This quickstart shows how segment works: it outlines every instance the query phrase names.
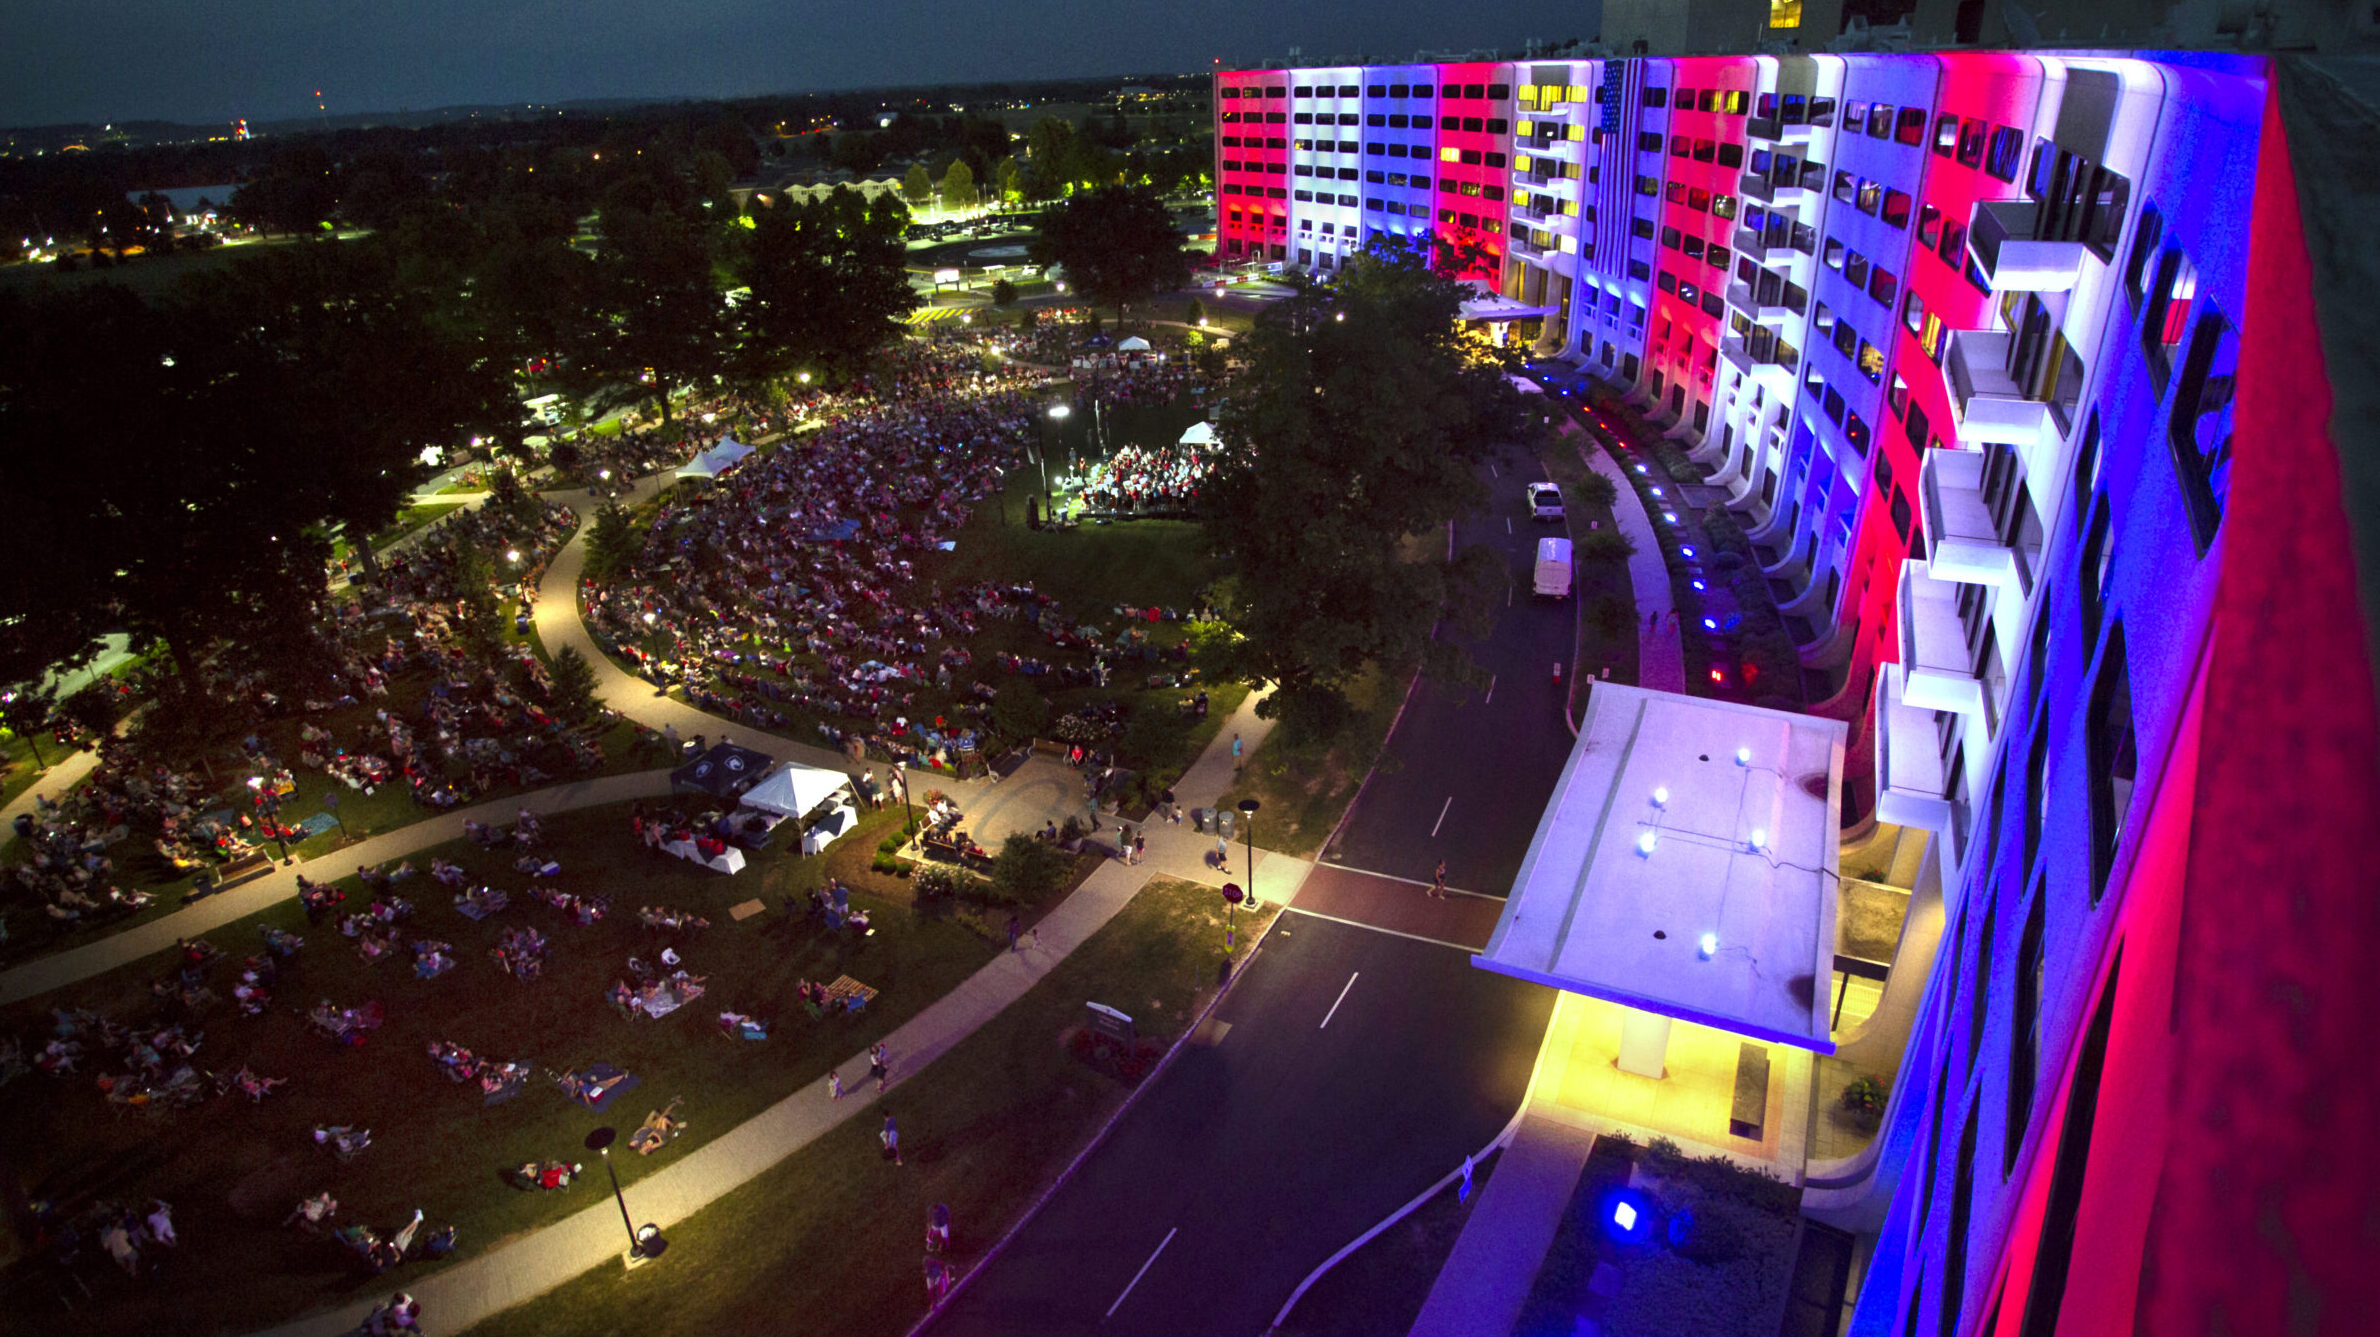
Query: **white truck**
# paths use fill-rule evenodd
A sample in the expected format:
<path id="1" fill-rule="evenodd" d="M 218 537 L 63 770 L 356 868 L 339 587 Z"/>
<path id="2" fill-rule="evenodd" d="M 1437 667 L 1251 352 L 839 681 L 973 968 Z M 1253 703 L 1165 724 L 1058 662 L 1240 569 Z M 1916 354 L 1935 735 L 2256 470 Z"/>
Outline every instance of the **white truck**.
<path id="1" fill-rule="evenodd" d="M 1534 566 L 1533 593 L 1540 597 L 1565 598 L 1571 594 L 1573 578 L 1573 544 L 1568 538 L 1546 537 L 1538 541 Z"/>

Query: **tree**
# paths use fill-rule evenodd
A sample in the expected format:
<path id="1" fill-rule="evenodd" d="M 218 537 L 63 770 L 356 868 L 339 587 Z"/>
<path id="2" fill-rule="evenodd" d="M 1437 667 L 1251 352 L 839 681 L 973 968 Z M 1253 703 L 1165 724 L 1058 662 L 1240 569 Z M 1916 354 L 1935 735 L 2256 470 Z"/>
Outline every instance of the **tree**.
<path id="1" fill-rule="evenodd" d="M 752 228 L 743 234 L 734 269 L 749 293 L 735 312 L 737 343 L 731 374 L 747 385 L 809 369 L 837 379 L 855 372 L 874 352 L 901 335 L 918 299 L 907 278 L 904 234 L 909 213 L 899 200 L 840 187 L 820 199 L 799 204 L 786 200 L 752 215 Z"/>
<path id="2" fill-rule="evenodd" d="M 1024 197 L 1031 200 L 1051 200 L 1062 195 L 1069 181 L 1069 172 L 1073 164 L 1074 127 L 1063 119 L 1054 116 L 1041 118 L 1028 131 L 1028 165 L 1023 171 L 1021 183 Z"/>
<path id="3" fill-rule="evenodd" d="M 1014 283 L 1006 278 L 995 280 L 990 291 L 991 302 L 995 308 L 1005 309 L 1013 305 L 1018 297 L 1018 291 Z"/>
<path id="4" fill-rule="evenodd" d="M 1241 634 L 1252 674 L 1281 687 L 1261 708 L 1295 739 L 1328 735 L 1345 715 L 1344 686 L 1370 662 L 1401 666 L 1426 656 L 1434 672 L 1457 677 L 1469 666 L 1450 642 L 1433 640 L 1430 629 L 1443 617 L 1485 614 L 1502 562 L 1479 548 L 1448 563 L 1435 539 L 1409 556 L 1406 535 L 1434 535 L 1485 498 L 1475 466 L 1522 425 L 1519 400 L 1500 368 L 1472 354 L 1458 330 L 1462 286 L 1432 272 L 1425 250 L 1384 241 L 1354 258 L 1330 288 L 1309 287 L 1265 312 L 1239 347 L 1246 363 L 1223 410 L 1219 466 L 1199 499 L 1207 538 L 1227 563 L 1217 602 Z"/>
<path id="5" fill-rule="evenodd" d="M 1072 863 L 1064 852 L 1023 832 L 1013 832 L 1005 839 L 992 861 L 990 880 L 1004 900 L 1030 905 L 1062 888 Z"/>
<path id="6" fill-rule="evenodd" d="M 1185 321 L 1192 326 L 1203 326 L 1207 317 L 1207 311 L 1200 299 L 1193 297 L 1188 304 L 1185 314 Z"/>
<path id="7" fill-rule="evenodd" d="M 978 200 L 974 173 L 963 158 L 952 161 L 944 175 L 940 188 L 941 202 L 944 209 L 954 211 L 969 211 L 977 208 Z"/>
<path id="8" fill-rule="evenodd" d="M 913 209 L 924 207 L 933 201 L 934 192 L 932 179 L 928 167 L 921 161 L 910 167 L 905 177 L 902 191 L 904 199 Z"/>
<path id="9" fill-rule="evenodd" d="M 583 723 L 594 715 L 600 706 L 595 696 L 596 680 L 592 667 L 575 647 L 565 646 L 554 657 L 550 675 L 554 715 L 572 724 Z"/>
<path id="10" fill-rule="evenodd" d="M 588 537 L 584 571 L 587 578 L 600 583 L 625 570 L 642 546 L 643 535 L 635 526 L 628 510 L 616 502 L 607 502 L 598 509 Z"/>
<path id="11" fill-rule="evenodd" d="M 1115 306 L 1120 320 L 1127 303 L 1185 286 L 1190 280 L 1190 261 L 1163 201 L 1145 189 L 1109 186 L 1070 198 L 1048 211 L 1030 252 L 1035 265 L 1064 267 L 1070 280 L 1095 301 Z"/>
<path id="12" fill-rule="evenodd" d="M 274 155 L 260 174 L 234 192 L 226 208 L 234 219 L 266 232 L 315 234 L 337 212 L 338 202 L 333 160 L 319 141 L 300 141 Z"/>
<path id="13" fill-rule="evenodd" d="M 648 210 L 627 194 L 617 193 L 601 212 L 602 245 L 594 278 L 596 320 L 588 326 L 574 362 L 573 387 L 581 397 L 599 402 L 606 397 L 651 398 L 666 424 L 673 390 L 716 372 L 726 344 L 727 316 L 712 262 L 712 231 L 693 209 L 681 209 L 660 201 Z"/>
<path id="14" fill-rule="evenodd" d="M 1003 206 L 1021 203 L 1025 197 L 1025 189 L 1023 172 L 1014 157 L 1002 158 L 994 172 L 995 194 L 996 202 Z"/>

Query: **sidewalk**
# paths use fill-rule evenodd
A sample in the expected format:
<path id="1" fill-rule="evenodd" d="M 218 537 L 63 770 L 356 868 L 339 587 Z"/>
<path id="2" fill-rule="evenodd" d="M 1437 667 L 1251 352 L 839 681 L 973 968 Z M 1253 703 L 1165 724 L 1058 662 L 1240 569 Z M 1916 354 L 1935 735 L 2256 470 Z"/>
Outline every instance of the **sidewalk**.
<path id="1" fill-rule="evenodd" d="M 83 781 L 98 766 L 97 750 L 84 749 L 55 763 L 46 770 L 42 778 L 0 809 L 0 842 L 14 838 L 13 822 L 18 814 L 35 811 L 37 796 L 47 796 L 55 800 Z M 54 743 L 49 746 L 54 751 L 60 746 Z"/>
<path id="2" fill-rule="evenodd" d="M 1554 1121 L 1526 1115 L 1468 1219 L 1410 1331 L 1410 1337 L 1479 1337 L 1510 1332 L 1519 1319 L 1545 1255 L 1559 1229 L 1594 1140 L 1594 1134 Z"/>
<path id="3" fill-rule="evenodd" d="M 1636 549 L 1627 563 L 1639 625 L 1636 632 L 1639 656 L 1637 686 L 1673 692 L 1686 690 L 1680 630 L 1677 626 L 1672 585 L 1660 541 L 1639 494 L 1607 451 L 1574 421 L 1564 421 L 1563 435 L 1572 440 L 1586 464 L 1615 484 L 1614 521 Z M 1662 623 L 1658 632 L 1646 632 L 1642 618 L 1658 614 Z"/>

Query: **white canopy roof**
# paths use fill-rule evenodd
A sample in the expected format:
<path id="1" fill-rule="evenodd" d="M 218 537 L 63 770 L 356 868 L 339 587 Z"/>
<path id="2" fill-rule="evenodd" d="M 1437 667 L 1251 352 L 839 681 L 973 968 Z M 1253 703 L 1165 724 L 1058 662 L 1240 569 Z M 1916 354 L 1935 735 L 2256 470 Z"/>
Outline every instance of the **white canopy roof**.
<path id="1" fill-rule="evenodd" d="M 1187 445 L 1210 445 L 1215 443 L 1217 439 L 1212 423 L 1201 421 L 1190 426 L 1179 438 L 1178 444 Z"/>
<path id="2" fill-rule="evenodd" d="M 742 805 L 791 817 L 804 815 L 849 785 L 850 778 L 841 772 L 789 762 L 770 772 L 741 797 Z"/>
<path id="3" fill-rule="evenodd" d="M 1116 345 L 1118 351 L 1148 351 L 1151 346 L 1146 339 L 1138 336 L 1132 336 L 1124 339 Z"/>
<path id="4" fill-rule="evenodd" d="M 1823 1053 L 1832 1052 L 1828 1008 L 1835 941 L 1840 798 L 1848 728 L 1842 721 L 1596 681 L 1572 753 L 1487 947 L 1475 965 L 1671 1017 Z"/>
<path id="5" fill-rule="evenodd" d="M 724 472 L 731 466 L 753 452 L 753 448 L 730 439 L 721 439 L 718 444 L 696 456 L 694 460 L 679 468 L 677 472 L 679 478 L 713 478 Z"/>

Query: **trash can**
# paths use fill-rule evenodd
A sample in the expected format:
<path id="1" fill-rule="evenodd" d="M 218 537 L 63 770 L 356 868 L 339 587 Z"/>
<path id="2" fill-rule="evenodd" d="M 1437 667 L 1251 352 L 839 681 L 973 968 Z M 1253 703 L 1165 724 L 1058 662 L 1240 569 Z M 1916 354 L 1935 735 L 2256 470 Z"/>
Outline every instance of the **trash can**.
<path id="1" fill-rule="evenodd" d="M 1227 840 L 1234 836 L 1234 831 L 1236 814 L 1232 811 L 1227 809 L 1220 809 L 1216 811 L 1217 833 Z"/>
<path id="2" fill-rule="evenodd" d="M 1189 811 L 1196 831 L 1201 834 L 1207 833 L 1207 820 L 1210 810 L 1199 808 L 1193 808 Z"/>

